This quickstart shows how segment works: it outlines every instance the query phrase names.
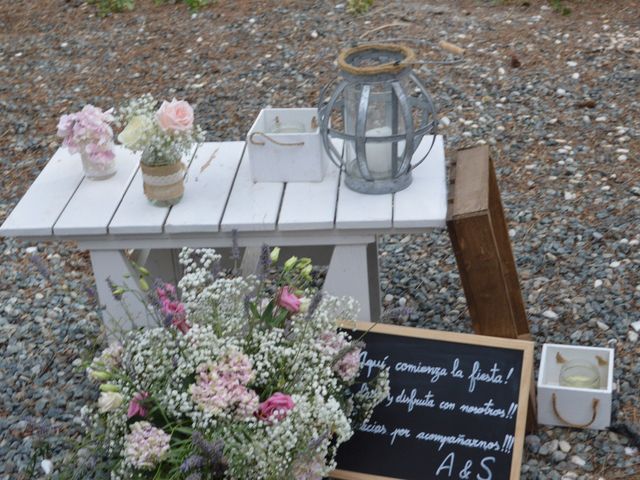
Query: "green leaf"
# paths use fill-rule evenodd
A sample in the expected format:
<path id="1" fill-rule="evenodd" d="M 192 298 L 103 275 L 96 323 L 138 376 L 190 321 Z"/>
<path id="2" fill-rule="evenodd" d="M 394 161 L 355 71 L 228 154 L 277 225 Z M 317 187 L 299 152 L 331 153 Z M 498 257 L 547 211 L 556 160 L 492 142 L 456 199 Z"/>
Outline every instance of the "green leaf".
<path id="1" fill-rule="evenodd" d="M 251 312 L 256 319 L 260 319 L 261 317 L 261 316 L 258 310 L 257 306 L 254 302 L 250 302 L 249 304 L 249 308 Z"/>

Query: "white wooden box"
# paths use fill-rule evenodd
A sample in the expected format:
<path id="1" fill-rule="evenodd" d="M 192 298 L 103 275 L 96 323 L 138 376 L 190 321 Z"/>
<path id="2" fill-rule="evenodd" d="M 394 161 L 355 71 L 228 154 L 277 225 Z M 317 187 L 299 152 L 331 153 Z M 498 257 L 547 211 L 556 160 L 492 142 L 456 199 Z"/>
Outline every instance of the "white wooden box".
<path id="1" fill-rule="evenodd" d="M 579 428 L 604 429 L 610 425 L 613 384 L 613 375 L 614 353 L 613 349 L 605 348 L 550 344 L 543 344 L 539 376 L 537 385 L 538 423 L 547 425 L 564 426 Z M 560 371 L 564 363 L 573 360 L 592 363 L 599 370 L 600 378 L 600 389 L 568 387 L 559 385 Z"/>
<path id="2" fill-rule="evenodd" d="M 313 108 L 270 109 L 262 109 L 247 136 L 247 145 L 252 177 L 255 182 L 319 182 L 323 180 L 328 159 L 323 146 L 318 126 L 317 109 Z"/>

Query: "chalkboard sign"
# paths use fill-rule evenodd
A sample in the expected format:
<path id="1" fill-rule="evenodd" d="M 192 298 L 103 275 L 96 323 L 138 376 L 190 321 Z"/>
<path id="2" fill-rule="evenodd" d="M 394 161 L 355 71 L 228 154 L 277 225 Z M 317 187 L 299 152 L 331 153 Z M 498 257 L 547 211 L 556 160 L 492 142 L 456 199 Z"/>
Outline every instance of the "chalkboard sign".
<path id="1" fill-rule="evenodd" d="M 332 478 L 352 480 L 381 479 L 418 480 L 496 480 L 519 479 L 529 389 L 532 377 L 533 343 L 524 341 L 357 322 L 351 332 L 356 339 L 366 332 L 363 338 L 366 346 L 360 357 L 362 368 L 360 382 L 373 378 L 382 365 L 390 368 L 390 395 L 375 410 L 371 419 L 357 429 L 352 439 L 341 446 L 338 452 L 338 469 L 331 474 Z M 367 388 L 361 383 L 353 387 L 357 389 Z"/>

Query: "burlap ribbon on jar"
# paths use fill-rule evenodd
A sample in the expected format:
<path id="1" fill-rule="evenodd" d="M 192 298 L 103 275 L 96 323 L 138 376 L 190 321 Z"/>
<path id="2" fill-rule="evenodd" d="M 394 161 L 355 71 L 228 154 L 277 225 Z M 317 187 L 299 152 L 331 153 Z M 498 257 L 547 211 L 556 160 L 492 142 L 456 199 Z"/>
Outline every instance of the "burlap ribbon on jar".
<path id="1" fill-rule="evenodd" d="M 181 161 L 174 164 L 158 166 L 150 166 L 143 163 L 140 164 L 142 172 L 144 193 L 150 200 L 161 201 L 173 200 L 182 196 L 184 192 L 184 176 L 185 166 Z"/>

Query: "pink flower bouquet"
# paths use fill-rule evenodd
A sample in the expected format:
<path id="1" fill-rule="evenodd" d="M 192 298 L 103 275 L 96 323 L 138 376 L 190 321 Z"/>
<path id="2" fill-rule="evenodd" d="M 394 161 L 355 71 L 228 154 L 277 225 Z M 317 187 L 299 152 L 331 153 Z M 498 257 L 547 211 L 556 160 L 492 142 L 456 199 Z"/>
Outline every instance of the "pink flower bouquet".
<path id="1" fill-rule="evenodd" d="M 57 128 L 57 135 L 63 138 L 63 146 L 67 147 L 71 153 L 80 153 L 87 176 L 93 178 L 109 177 L 115 172 L 115 155 L 113 151 L 113 131 L 110 124 L 115 120 L 111 110 L 105 111 L 91 105 L 86 105 L 80 112 L 64 115 L 60 118 Z"/>
<path id="2" fill-rule="evenodd" d="M 240 279 L 216 273 L 220 257 L 212 250 L 183 250 L 179 256 L 185 273 L 177 288 L 164 282 L 144 283 L 149 299 L 149 310 L 155 317 L 159 327 L 132 331 L 92 361 L 88 375 L 100 384 L 101 398 L 85 412 L 88 442 L 96 453 L 89 468 L 107 470 L 114 479 L 183 479 L 320 480 L 334 469 L 337 447 L 351 437 L 355 429 L 370 416 L 374 407 L 388 396 L 388 371 L 382 367 L 373 381 L 360 374 L 360 355 L 362 344 L 338 329 L 337 321 L 353 319 L 358 305 L 351 299 L 329 297 L 310 287 L 312 266 L 309 259 L 292 257 L 277 274 L 270 263 L 277 260 L 277 251 L 263 250 L 259 274 Z M 177 115 L 165 125 L 187 124 L 187 116 Z M 82 465 L 73 464 L 77 474 Z M 149 273 L 141 269 L 142 279 Z"/>

